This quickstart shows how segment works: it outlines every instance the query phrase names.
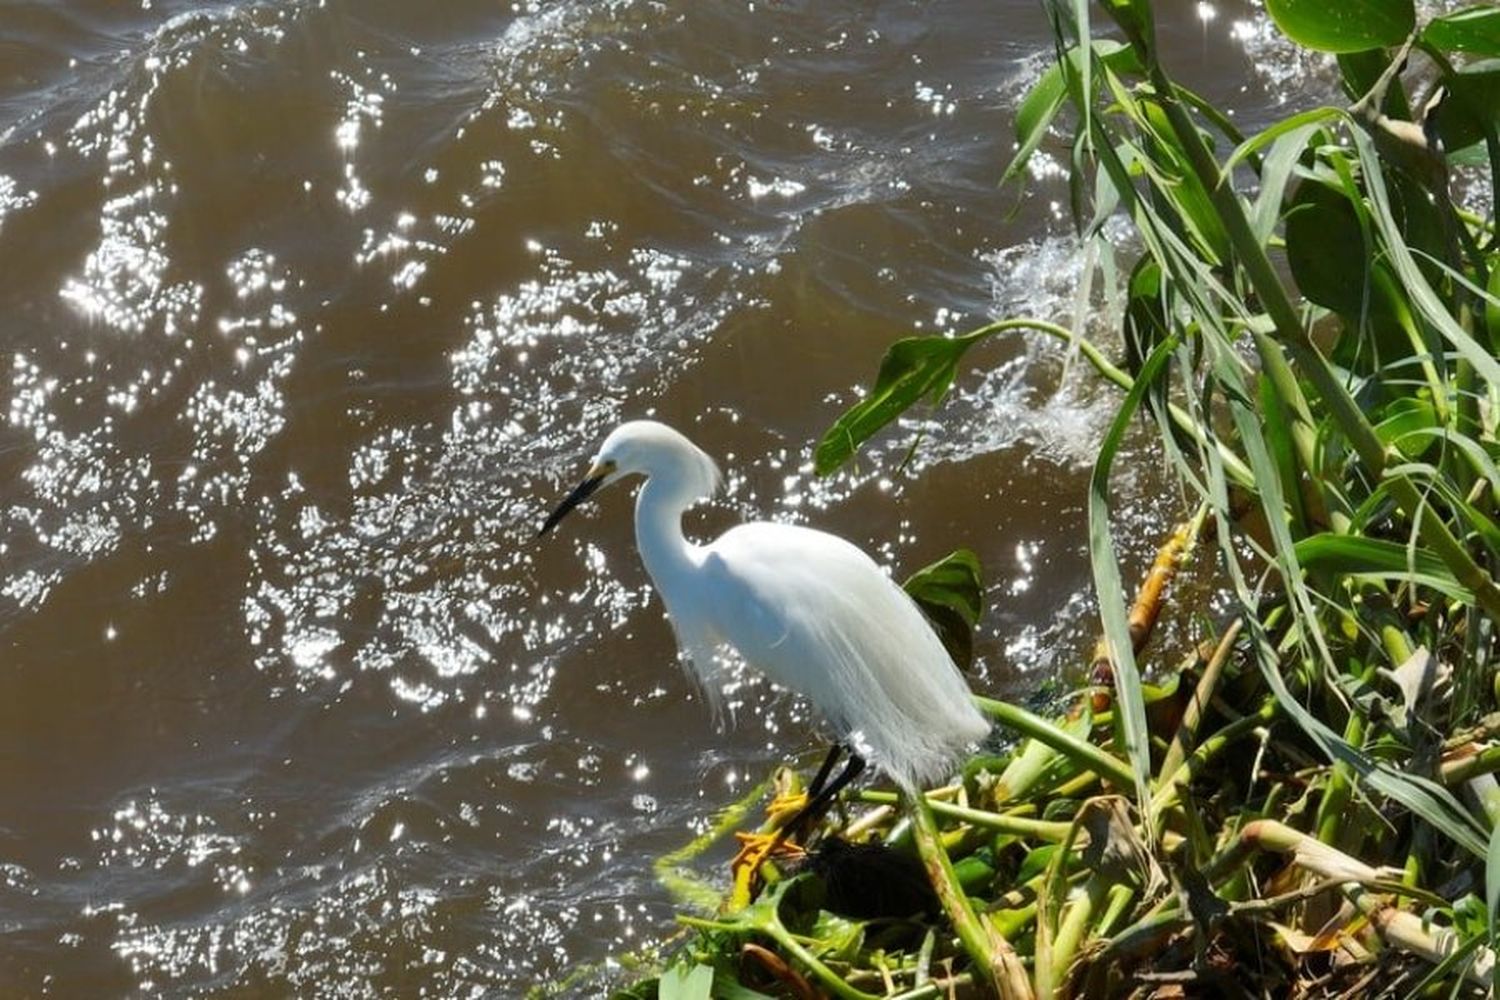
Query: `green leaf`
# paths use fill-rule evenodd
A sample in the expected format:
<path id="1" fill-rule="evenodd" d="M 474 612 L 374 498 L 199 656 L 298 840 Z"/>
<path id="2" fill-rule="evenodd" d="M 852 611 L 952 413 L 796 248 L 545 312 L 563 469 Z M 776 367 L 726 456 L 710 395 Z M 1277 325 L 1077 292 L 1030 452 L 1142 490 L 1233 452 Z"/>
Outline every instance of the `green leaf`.
<path id="1" fill-rule="evenodd" d="M 1457 600 L 1472 604 L 1474 597 L 1472 591 L 1462 585 L 1438 556 L 1424 549 L 1410 549 L 1402 543 L 1359 536 L 1323 533 L 1300 541 L 1294 546 L 1296 557 L 1303 569 L 1324 571 L 1337 574 L 1388 580 L 1407 581 L 1429 587 Z"/>
<path id="2" fill-rule="evenodd" d="M 609 993 L 609 1000 L 654 1000 L 658 995 L 660 979 L 655 977 L 637 981 L 624 988 Z"/>
<path id="3" fill-rule="evenodd" d="M 1343 115 L 1338 108 L 1322 107 L 1309 110 L 1278 121 L 1243 141 L 1232 153 L 1221 168 L 1221 172 L 1226 176 L 1238 165 L 1265 147 L 1283 139 L 1289 134 L 1336 121 Z M 1294 149 L 1299 155 L 1305 141 L 1294 142 Z"/>
<path id="4" fill-rule="evenodd" d="M 1146 358 L 1160 341 L 1168 335 L 1169 329 L 1165 314 L 1162 272 L 1159 264 L 1149 255 L 1143 255 L 1133 269 L 1128 282 L 1128 299 L 1124 318 L 1125 364 L 1133 377 L 1138 376 Z"/>
<path id="5" fill-rule="evenodd" d="M 1152 10 L 1150 0 L 1102 0 L 1102 4 L 1134 44 L 1140 46 L 1142 50 L 1139 54 L 1149 59 L 1154 45 L 1154 27 Z"/>
<path id="6" fill-rule="evenodd" d="M 1433 443 L 1430 436 L 1424 433 L 1436 427 L 1438 422 L 1436 411 L 1430 402 L 1410 397 L 1402 397 L 1393 400 L 1383 413 L 1380 422 L 1373 428 L 1383 444 L 1395 446 L 1408 458 L 1415 458 L 1427 450 Z"/>
<path id="7" fill-rule="evenodd" d="M 901 585 L 926 615 L 956 664 L 965 671 L 973 662 L 973 630 L 983 613 L 983 589 L 980 562 L 971 550 L 959 549 L 940 560 L 915 572 Z"/>
<path id="8" fill-rule="evenodd" d="M 1267 0 L 1267 9 L 1279 29 L 1294 41 L 1308 48 L 1331 53 L 1346 53 L 1401 44 L 1415 27 L 1415 8 L 1411 0 Z"/>
<path id="9" fill-rule="evenodd" d="M 1492 832 L 1489 840 L 1486 861 L 1486 907 L 1492 942 L 1497 929 L 1497 921 L 1500 921 L 1500 825 L 1497 825 Z"/>
<path id="10" fill-rule="evenodd" d="M 1422 40 L 1444 51 L 1462 51 L 1500 57 L 1500 9 L 1492 5 L 1480 5 L 1433 19 L 1423 29 Z"/>
<path id="11" fill-rule="evenodd" d="M 952 608 L 971 626 L 977 624 L 983 612 L 983 592 L 981 568 L 978 557 L 969 549 L 958 549 L 936 562 L 916 571 L 903 584 L 904 590 L 920 603 L 939 605 Z"/>
<path id="12" fill-rule="evenodd" d="M 1486 59 L 1465 66 L 1444 76 L 1441 81 L 1445 89 L 1445 96 L 1433 113 L 1438 134 L 1445 150 L 1460 150 L 1482 141 L 1500 126 L 1500 60 Z"/>
<path id="13" fill-rule="evenodd" d="M 1487 290 L 1488 296 L 1484 308 L 1485 320 L 1489 334 L 1489 342 L 1493 345 L 1500 345 L 1500 254 L 1491 257 L 1488 263 L 1489 279 Z"/>
<path id="14" fill-rule="evenodd" d="M 1406 773 L 1367 757 L 1306 708 L 1288 687 L 1283 672 L 1282 658 L 1254 615 L 1246 615 L 1247 631 L 1253 636 L 1257 667 L 1282 708 L 1331 760 L 1347 764 L 1370 790 L 1392 798 L 1473 854 L 1482 857 L 1487 847 L 1474 818 L 1445 787 L 1418 775 Z M 1310 595 L 1303 584 L 1300 548 L 1333 536 L 1320 536 L 1294 544 L 1279 513 L 1285 508 L 1277 476 L 1260 433 L 1260 416 L 1240 403 L 1243 392 L 1230 394 L 1230 408 L 1258 482 L 1267 525 L 1275 545 L 1275 557 L 1288 590 L 1300 608 L 1297 621 L 1304 640 L 1315 640 L 1324 664 L 1331 666 L 1331 657 Z M 1258 599 L 1246 580 L 1233 537 L 1226 532 L 1219 537 L 1225 565 L 1244 607 L 1255 607 Z M 1234 368 L 1222 368 L 1227 377 L 1238 376 Z M 1221 495 L 1220 509 L 1228 507 Z"/>
<path id="15" fill-rule="evenodd" d="M 1492 952 L 1500 941 L 1500 823 L 1491 831 L 1486 858 L 1486 913 L 1488 929 L 1487 937 Z M 1490 987 L 1500 986 L 1500 969 L 1497 969 Z"/>
<path id="16" fill-rule="evenodd" d="M 1135 105 L 1138 123 L 1145 128 L 1153 141 L 1148 144 L 1149 160 L 1142 160 L 1143 166 L 1158 173 L 1153 179 L 1158 195 L 1169 203 L 1181 221 L 1182 228 L 1198 247 L 1202 258 L 1212 265 L 1218 265 L 1231 258 L 1229 237 L 1224 228 L 1223 220 L 1210 195 L 1191 166 L 1190 157 L 1178 140 L 1164 108 L 1156 102 L 1142 101 Z"/>
<path id="17" fill-rule="evenodd" d="M 713 987 L 713 1000 L 776 1000 L 771 995 L 752 989 L 741 984 L 734 978 L 732 973 L 721 970 L 716 975 Z"/>
<path id="18" fill-rule="evenodd" d="M 1364 233 L 1353 205 L 1343 193 L 1324 183 L 1309 179 L 1298 185 L 1286 216 L 1285 230 L 1288 262 L 1299 289 L 1307 299 L 1348 317 L 1359 317 L 1367 312 L 1370 295 L 1370 258 Z"/>
<path id="19" fill-rule="evenodd" d="M 670 968 L 663 973 L 659 981 L 657 996 L 658 1000 L 711 1000 L 714 972 L 712 966 L 701 964 L 689 968 L 681 964 Z"/>
<path id="20" fill-rule="evenodd" d="M 1310 522 L 1301 486 L 1300 467 L 1292 431 L 1292 415 L 1277 394 L 1274 381 L 1263 373 L 1257 377 L 1256 382 L 1264 424 L 1268 452 L 1280 476 L 1282 493 L 1286 499 L 1293 537 L 1301 537 L 1307 534 Z"/>
<path id="21" fill-rule="evenodd" d="M 1281 218 L 1283 201 L 1294 170 L 1313 135 L 1318 132 L 1323 121 L 1340 113 L 1336 110 L 1324 108 L 1305 113 L 1286 120 L 1248 140 L 1235 150 L 1223 168 L 1224 176 L 1228 176 L 1235 164 L 1254 155 L 1263 145 L 1270 144 L 1270 150 L 1262 162 L 1260 191 L 1255 199 L 1251 221 L 1255 236 L 1261 245 L 1267 244 Z"/>
<path id="22" fill-rule="evenodd" d="M 1104 634 L 1113 668 L 1120 738 L 1133 775 L 1137 807 L 1145 811 L 1150 805 L 1150 740 L 1140 673 L 1136 662 L 1127 619 L 1127 601 L 1110 529 L 1109 479 L 1111 466 L 1146 392 L 1168 363 L 1179 341 L 1175 333 L 1162 340 L 1147 358 L 1100 445 L 1100 451 L 1091 474 L 1088 501 L 1088 526 L 1089 552 Z"/>
<path id="23" fill-rule="evenodd" d="M 1500 364 L 1492 354 L 1473 339 L 1472 335 L 1457 322 L 1441 297 L 1425 278 L 1401 235 L 1392 213 L 1389 194 L 1385 187 L 1380 159 L 1372 139 L 1361 130 L 1356 129 L 1349 133 L 1358 153 L 1367 184 L 1372 217 L 1382 235 L 1388 253 L 1387 258 L 1404 288 L 1406 296 L 1422 317 L 1438 331 L 1483 378 L 1500 386 Z"/>
<path id="24" fill-rule="evenodd" d="M 1017 150 L 1000 179 L 1002 184 L 1017 177 L 1046 136 L 1047 131 L 1067 97 L 1067 80 L 1065 69 L 1081 77 L 1082 73 L 1081 49 L 1075 46 L 1065 54 L 1066 68 L 1062 61 L 1054 63 L 1037 81 L 1017 109 L 1015 123 Z M 1132 49 L 1118 42 L 1106 39 L 1094 42 L 1091 47 L 1094 56 L 1118 73 L 1141 72 L 1141 66 Z"/>
<path id="25" fill-rule="evenodd" d="M 961 337 L 926 336 L 903 339 L 892 345 L 882 361 L 875 385 L 868 396 L 839 417 L 815 448 L 815 467 L 818 475 L 826 475 L 847 461 L 859 446 L 913 405 L 925 398 L 934 404 L 943 397 L 955 376 L 959 360 L 968 348 L 987 335 L 987 331 L 977 331 Z"/>
<path id="26" fill-rule="evenodd" d="M 1040 144 L 1066 97 L 1066 87 L 1061 65 L 1054 63 L 1042 76 L 1024 98 L 1017 110 L 1015 123 L 1017 150 L 1000 179 L 1002 184 L 1018 176 Z"/>

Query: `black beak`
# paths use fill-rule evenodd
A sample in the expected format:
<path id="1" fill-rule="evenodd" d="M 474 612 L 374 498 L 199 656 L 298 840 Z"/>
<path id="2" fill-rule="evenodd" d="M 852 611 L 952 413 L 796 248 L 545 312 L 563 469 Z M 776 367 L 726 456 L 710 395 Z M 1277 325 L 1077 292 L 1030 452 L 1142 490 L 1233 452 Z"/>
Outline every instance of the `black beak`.
<path id="1" fill-rule="evenodd" d="M 600 488 L 608 474 L 600 474 L 584 480 L 552 511 L 543 524 L 538 534 L 545 535 L 565 516 L 572 510 L 587 499 Z"/>

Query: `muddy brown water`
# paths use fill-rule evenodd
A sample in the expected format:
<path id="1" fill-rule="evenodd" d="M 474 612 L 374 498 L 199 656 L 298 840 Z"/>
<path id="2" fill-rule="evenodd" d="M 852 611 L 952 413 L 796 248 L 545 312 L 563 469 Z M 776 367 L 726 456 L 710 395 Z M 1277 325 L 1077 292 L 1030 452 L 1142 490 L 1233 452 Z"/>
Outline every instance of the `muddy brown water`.
<path id="1" fill-rule="evenodd" d="M 535 525 L 617 420 L 652 414 L 690 432 L 729 472 L 726 496 L 691 517 L 704 534 L 753 515 L 836 529 L 904 573 L 962 544 L 981 554 L 990 584 L 974 687 L 1026 701 L 1075 673 L 1094 631 L 1082 518 L 1087 469 L 1113 401 L 1050 344 L 1002 338 L 974 357 L 949 405 L 928 415 L 915 460 L 900 467 L 916 425 L 879 440 L 850 470 L 822 481 L 810 473 L 810 445 L 871 376 L 886 343 L 913 330 L 962 330 L 994 315 L 1028 313 L 1075 321 L 1077 266 L 1056 142 L 1023 192 L 998 188 L 1017 103 L 1052 51 L 1040 5 L 1030 0 L 868 3 L 496 2 L 5 2 L 0 5 L 0 338 L 9 367 L 0 454 L 0 996 L 509 996 L 670 934 L 672 903 L 650 868 L 783 761 L 817 757 L 816 720 L 793 699 L 749 681 L 734 693 L 735 727 L 720 734 L 673 661 L 672 637 L 632 550 L 627 495 L 608 493 L 541 543 Z M 1298 97 L 1299 71 L 1251 4 L 1162 4 L 1177 68 L 1252 125 Z M 1138 567 L 1172 503 L 1149 473 L 1121 475 L 1127 557 Z"/>

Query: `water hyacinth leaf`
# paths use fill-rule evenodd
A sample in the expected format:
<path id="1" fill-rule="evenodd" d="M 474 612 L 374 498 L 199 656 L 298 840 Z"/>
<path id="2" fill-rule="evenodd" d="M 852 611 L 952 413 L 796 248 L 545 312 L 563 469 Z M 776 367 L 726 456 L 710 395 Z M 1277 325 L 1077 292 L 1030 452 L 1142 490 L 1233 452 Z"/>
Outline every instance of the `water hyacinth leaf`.
<path id="1" fill-rule="evenodd" d="M 1493 58 L 1472 63 L 1444 76 L 1442 80 L 1445 92 L 1442 101 L 1432 113 L 1444 150 L 1456 151 L 1481 143 L 1500 127 L 1500 59 Z"/>
<path id="2" fill-rule="evenodd" d="M 983 329 L 961 337 L 926 336 L 903 339 L 892 345 L 882 361 L 875 385 L 867 397 L 841 415 L 815 448 L 815 467 L 818 474 L 826 475 L 847 461 L 859 446 L 913 405 L 925 399 L 934 403 L 941 399 L 954 379 L 959 361 L 967 349 L 992 331 Z"/>
<path id="3" fill-rule="evenodd" d="M 1401 44 L 1415 27 L 1415 12 L 1413 0 L 1341 0 L 1333 4 L 1322 0 L 1267 0 L 1267 9 L 1278 28 L 1292 40 L 1308 48 L 1330 53 L 1348 53 Z"/>
<path id="4" fill-rule="evenodd" d="M 1285 227 L 1288 263 L 1299 289 L 1308 300 L 1348 317 L 1358 317 L 1364 313 L 1369 300 L 1370 268 L 1364 233 L 1354 209 L 1344 194 L 1318 181 L 1304 180 L 1295 191 L 1287 214 Z"/>
<path id="5" fill-rule="evenodd" d="M 1381 420 L 1374 427 L 1383 444 L 1398 447 L 1407 458 L 1414 458 L 1428 449 L 1433 442 L 1430 436 L 1424 433 L 1437 427 L 1437 413 L 1430 401 L 1409 397 L 1403 397 L 1395 400 L 1384 410 Z"/>
<path id="6" fill-rule="evenodd" d="M 1345 92 L 1352 97 L 1372 92 L 1390 65 L 1390 59 L 1383 49 L 1373 48 L 1367 50 L 1340 54 L 1336 58 Z M 1397 78 L 1388 86 L 1380 103 L 1379 110 L 1392 118 L 1410 121 L 1413 115 L 1403 84 Z"/>
<path id="7" fill-rule="evenodd" d="M 983 588 L 980 562 L 971 550 L 959 549 L 938 561 L 917 571 L 903 583 L 903 587 L 924 612 L 956 664 L 966 671 L 973 663 L 973 629 L 977 624 L 983 612 Z"/>
<path id="8" fill-rule="evenodd" d="M 1430 401 L 1411 397 L 1402 397 L 1394 400 L 1382 411 L 1380 420 L 1375 427 L 1377 434 L 1384 444 L 1394 444 L 1404 437 L 1437 425 L 1437 417 L 1435 409 Z"/>
<path id="9" fill-rule="evenodd" d="M 1482 4 L 1433 19 L 1423 29 L 1422 40 L 1444 51 L 1461 51 L 1500 57 L 1500 7 Z"/>
<path id="10" fill-rule="evenodd" d="M 1322 571 L 1341 575 L 1411 582 L 1432 588 L 1449 597 L 1468 603 L 1474 600 L 1473 592 L 1462 585 L 1439 557 L 1425 549 L 1409 549 L 1405 544 L 1379 539 L 1349 535 L 1336 535 L 1324 533 L 1302 540 L 1295 545 L 1296 558 L 1304 569 Z"/>
<path id="11" fill-rule="evenodd" d="M 958 549 L 938 561 L 915 572 L 903 583 L 903 587 L 920 604 L 934 604 L 952 608 L 971 626 L 977 624 L 983 610 L 983 592 L 981 567 L 978 557 L 969 549 Z"/>

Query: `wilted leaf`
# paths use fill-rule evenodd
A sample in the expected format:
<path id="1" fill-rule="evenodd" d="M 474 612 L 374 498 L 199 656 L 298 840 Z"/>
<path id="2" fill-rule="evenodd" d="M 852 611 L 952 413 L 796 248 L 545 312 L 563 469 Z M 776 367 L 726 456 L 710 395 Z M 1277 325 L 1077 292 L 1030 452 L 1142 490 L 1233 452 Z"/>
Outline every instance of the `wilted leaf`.
<path id="1" fill-rule="evenodd" d="M 1422 645 L 1405 662 L 1393 670 L 1381 668 L 1381 673 L 1392 681 L 1401 693 L 1405 720 L 1415 717 L 1419 704 L 1432 696 L 1433 692 L 1445 685 L 1451 678 L 1451 668 L 1439 662 L 1426 647 Z"/>

